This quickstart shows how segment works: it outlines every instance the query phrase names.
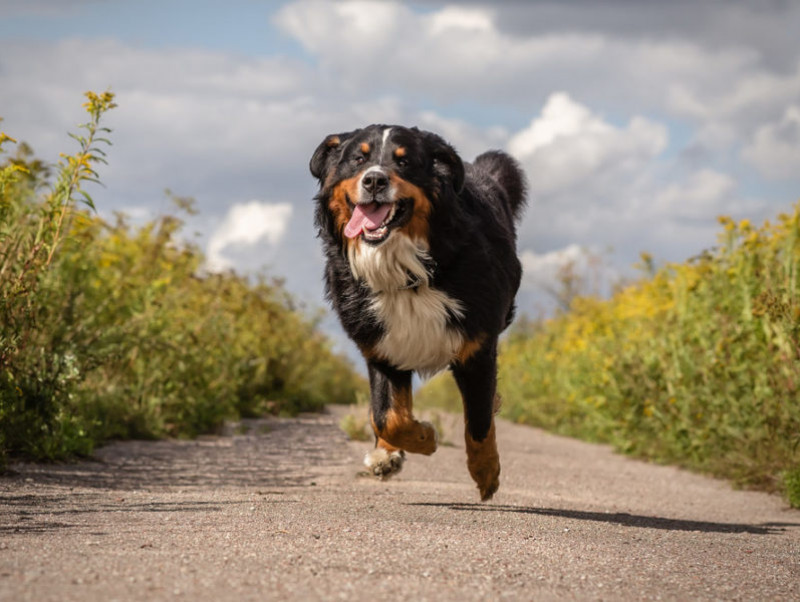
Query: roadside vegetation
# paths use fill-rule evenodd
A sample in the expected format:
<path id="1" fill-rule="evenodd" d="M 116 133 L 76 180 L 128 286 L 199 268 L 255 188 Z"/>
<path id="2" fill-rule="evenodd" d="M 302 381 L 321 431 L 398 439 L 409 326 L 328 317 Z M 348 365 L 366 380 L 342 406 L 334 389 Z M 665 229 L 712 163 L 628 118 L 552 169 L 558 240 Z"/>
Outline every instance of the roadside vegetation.
<path id="1" fill-rule="evenodd" d="M 90 120 L 73 137 L 80 148 L 52 167 L 33 157 L 31 150 L 3 133 L 0 138 L 0 216 L 0 468 L 12 457 L 52 459 L 90 453 L 94 446 L 110 438 L 192 436 L 218 428 L 228 418 L 319 409 L 326 403 L 351 403 L 366 386 L 346 359 L 332 352 L 328 341 L 280 284 L 263 278 L 256 281 L 231 273 L 203 274 L 203 253 L 180 238 L 181 220 L 168 215 L 134 228 L 120 215 L 111 223 L 99 218 L 84 185 L 99 181 L 98 169 L 105 163 L 110 131 L 101 125 L 103 115 L 115 106 L 112 93 L 88 93 L 85 105 Z M 184 210 L 191 211 L 190 201 L 175 199 Z"/>
<path id="2" fill-rule="evenodd" d="M 737 485 L 782 492 L 794 507 L 800 507 L 800 202 L 791 211 L 759 227 L 721 216 L 719 246 L 685 263 L 654 268 L 650 256 L 642 255 L 643 277 L 605 300 L 594 297 L 577 297 L 557 317 L 516 329 L 504 343 L 500 363 L 500 392 L 503 398 L 502 415 L 512 420 L 588 440 L 610 443 L 619 451 L 664 463 L 672 463 L 733 480 Z M 450 375 L 442 375 L 425 386 L 418 397 L 423 404 L 451 407 L 458 396 Z"/>

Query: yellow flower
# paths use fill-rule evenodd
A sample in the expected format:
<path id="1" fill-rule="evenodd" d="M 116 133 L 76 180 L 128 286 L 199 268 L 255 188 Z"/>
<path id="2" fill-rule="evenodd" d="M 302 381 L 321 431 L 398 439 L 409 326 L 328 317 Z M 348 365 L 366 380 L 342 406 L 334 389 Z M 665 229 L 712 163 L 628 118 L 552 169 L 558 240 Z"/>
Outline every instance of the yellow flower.
<path id="1" fill-rule="evenodd" d="M 98 95 L 96 92 L 88 91 L 84 94 L 88 100 L 82 106 L 90 113 L 101 113 L 118 106 L 113 102 L 114 94 L 108 91 Z"/>

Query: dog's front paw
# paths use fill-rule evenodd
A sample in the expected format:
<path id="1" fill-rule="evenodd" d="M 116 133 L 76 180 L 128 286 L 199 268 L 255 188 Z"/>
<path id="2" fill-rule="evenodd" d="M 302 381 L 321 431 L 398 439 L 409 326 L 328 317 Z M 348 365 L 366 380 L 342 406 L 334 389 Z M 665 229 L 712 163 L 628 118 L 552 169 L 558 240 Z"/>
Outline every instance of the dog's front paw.
<path id="1" fill-rule="evenodd" d="M 376 447 L 375 449 L 367 453 L 364 459 L 364 464 L 373 475 L 383 480 L 387 479 L 401 471 L 405 458 L 405 453 L 401 450 L 389 451 L 381 447 Z"/>
<path id="2" fill-rule="evenodd" d="M 480 441 L 475 441 L 468 429 L 466 434 L 467 464 L 469 471 L 479 490 L 482 502 L 490 500 L 499 487 L 500 463 L 496 443 L 495 426 L 493 421 L 484 439 Z"/>
<path id="3" fill-rule="evenodd" d="M 418 443 L 418 450 L 414 450 L 418 453 L 426 455 L 431 455 L 437 450 L 438 444 L 438 433 L 433 425 L 429 422 L 425 421 L 420 421 L 417 435 Z"/>
<path id="4" fill-rule="evenodd" d="M 391 433 L 384 436 L 384 438 L 391 446 L 403 449 L 411 453 L 417 453 L 425 455 L 431 455 L 436 451 L 438 444 L 438 435 L 434 426 L 428 422 L 414 420 Z"/>
<path id="5" fill-rule="evenodd" d="M 489 501 L 497 491 L 499 487 L 499 465 L 497 466 L 497 472 L 490 475 L 485 479 L 478 483 L 478 487 L 482 501 Z"/>

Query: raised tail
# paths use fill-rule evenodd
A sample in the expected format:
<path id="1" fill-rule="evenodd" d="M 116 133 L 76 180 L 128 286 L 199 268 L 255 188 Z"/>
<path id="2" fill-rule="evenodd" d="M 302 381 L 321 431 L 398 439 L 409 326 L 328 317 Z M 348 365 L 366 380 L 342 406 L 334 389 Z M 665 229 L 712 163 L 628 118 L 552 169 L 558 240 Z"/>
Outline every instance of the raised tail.
<path id="1" fill-rule="evenodd" d="M 525 175 L 518 162 L 504 151 L 492 150 L 479 155 L 473 163 L 474 167 L 490 175 L 502 188 L 506 193 L 508 202 L 514 219 L 518 221 L 526 204 L 527 185 Z"/>

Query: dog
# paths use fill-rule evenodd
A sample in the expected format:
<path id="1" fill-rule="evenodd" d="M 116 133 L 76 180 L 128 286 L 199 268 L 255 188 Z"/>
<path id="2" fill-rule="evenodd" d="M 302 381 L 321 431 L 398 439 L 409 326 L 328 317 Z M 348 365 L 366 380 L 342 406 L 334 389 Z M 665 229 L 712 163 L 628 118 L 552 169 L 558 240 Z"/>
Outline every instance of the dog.
<path id="1" fill-rule="evenodd" d="M 526 202 L 526 179 L 515 159 L 500 151 L 487 151 L 470 164 L 463 162 L 452 146 L 435 133 L 396 125 L 371 125 L 361 129 L 327 136 L 317 147 L 310 161 L 310 172 L 319 182 L 314 219 L 325 255 L 325 291 L 343 326 L 366 360 L 370 386 L 370 420 L 375 436 L 375 447 L 364 460 L 371 473 L 385 479 L 400 471 L 407 452 L 431 455 L 437 448 L 437 436 L 432 424 L 415 420 L 412 409 L 412 374 L 416 372 L 425 378 L 449 367 L 463 398 L 467 466 L 483 501 L 490 499 L 499 487 L 500 462 L 496 442 L 494 418 L 499 402 L 496 392 L 498 336 L 513 320 L 522 267 L 516 254 L 516 226 Z"/>

